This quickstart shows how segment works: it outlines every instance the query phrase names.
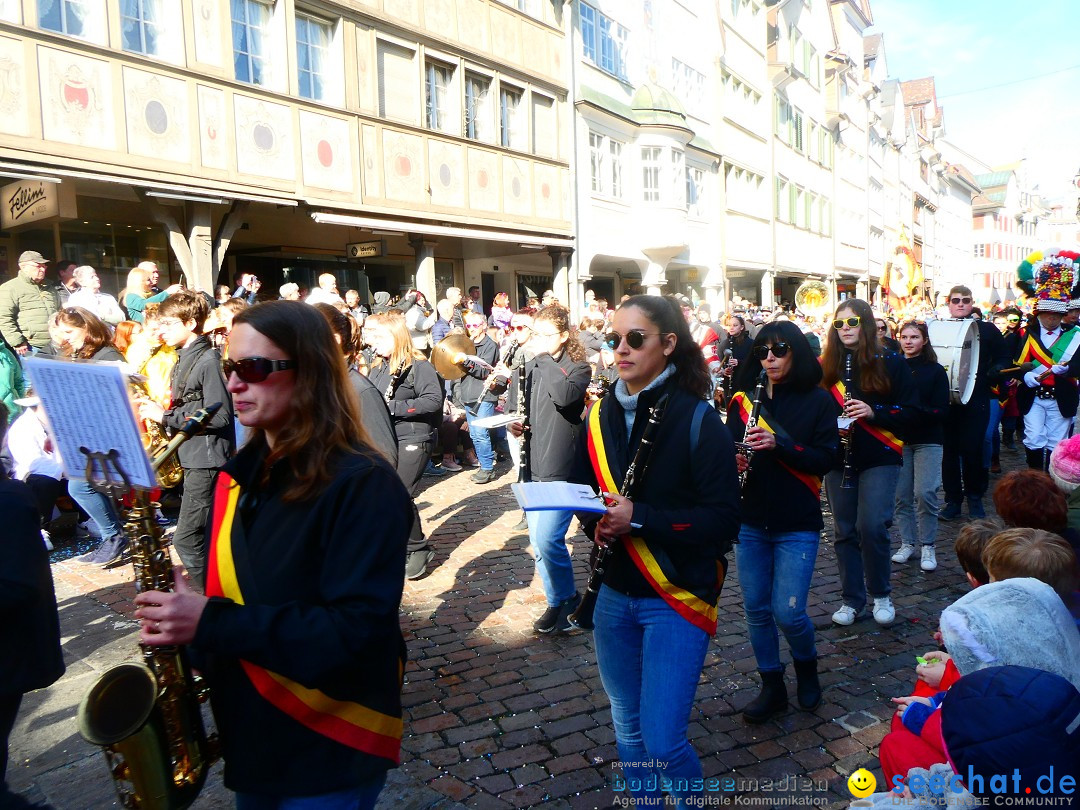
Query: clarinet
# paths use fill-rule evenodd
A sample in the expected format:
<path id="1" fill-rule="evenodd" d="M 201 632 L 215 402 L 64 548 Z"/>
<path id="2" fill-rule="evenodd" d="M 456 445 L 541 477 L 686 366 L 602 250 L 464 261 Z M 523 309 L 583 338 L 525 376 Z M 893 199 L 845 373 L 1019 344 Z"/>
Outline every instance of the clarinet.
<path id="1" fill-rule="evenodd" d="M 388 406 L 392 402 L 397 390 L 404 378 L 404 363 L 396 371 L 390 375 L 390 380 L 384 395 L 385 400 Z"/>
<path id="2" fill-rule="evenodd" d="M 841 488 L 848 489 L 853 488 L 855 475 L 853 460 L 854 421 L 852 421 L 844 435 L 840 437 L 844 447 L 843 472 Z M 845 384 L 844 405 L 845 410 L 852 397 L 851 393 L 853 353 L 849 351 L 845 356 L 844 386 Z"/>
<path id="3" fill-rule="evenodd" d="M 518 372 L 517 411 L 522 418 L 523 431 L 519 442 L 519 461 L 518 478 L 519 482 L 524 483 L 529 481 L 530 448 L 531 437 L 528 400 L 526 388 L 527 380 L 526 363 L 523 356 Z"/>
<path id="4" fill-rule="evenodd" d="M 744 440 L 750 429 L 757 426 L 761 405 L 761 400 L 767 381 L 767 372 L 763 369 L 760 374 L 754 392 L 752 403 L 752 410 L 744 429 Z M 739 473 L 739 483 L 740 491 L 744 489 L 747 480 L 750 467 L 755 451 L 744 441 L 736 444 L 737 449 L 746 459 L 748 467 Z"/>
<path id="5" fill-rule="evenodd" d="M 729 391 L 732 375 L 725 375 L 721 374 L 721 384 L 723 392 L 724 408 L 726 409 L 727 405 L 730 400 L 730 395 Z M 733 355 L 732 349 L 726 348 L 723 353 L 724 359 L 722 370 L 727 368 Z"/>
<path id="6" fill-rule="evenodd" d="M 469 408 L 470 412 L 476 416 L 484 397 L 494 389 L 497 384 L 498 376 L 492 371 L 485 380 L 478 399 L 474 406 Z M 499 361 L 500 364 L 507 366 L 512 362 L 519 348 L 519 345 L 516 340 L 511 340 L 505 349 Z"/>
<path id="7" fill-rule="evenodd" d="M 663 417 L 669 395 L 666 392 L 650 410 L 647 424 L 633 458 L 627 469 L 619 494 L 625 496 L 630 496 L 647 469 L 657 431 Z M 613 542 L 595 549 L 592 569 L 586 590 L 577 608 L 566 620 L 575 628 L 581 630 L 590 630 L 594 628 L 593 616 L 597 597 L 604 578 L 608 559 L 613 550 Z"/>

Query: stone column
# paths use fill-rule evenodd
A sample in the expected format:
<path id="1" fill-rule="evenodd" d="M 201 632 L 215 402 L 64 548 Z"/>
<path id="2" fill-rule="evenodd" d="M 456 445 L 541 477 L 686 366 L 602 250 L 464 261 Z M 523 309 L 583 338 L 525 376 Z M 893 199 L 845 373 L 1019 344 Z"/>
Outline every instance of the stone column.
<path id="1" fill-rule="evenodd" d="M 433 307 L 437 301 L 437 296 L 435 274 L 435 240 L 414 234 L 409 236 L 409 244 L 414 249 L 416 265 L 415 276 L 415 285 L 418 290 L 423 293 Z"/>
<path id="2" fill-rule="evenodd" d="M 552 289 L 555 296 L 562 304 L 570 309 L 572 313 L 580 308 L 574 296 L 578 293 L 576 289 L 577 285 L 572 283 L 571 274 L 571 258 L 574 252 L 572 248 L 564 247 L 549 247 L 547 251 L 551 259 L 553 280 Z"/>

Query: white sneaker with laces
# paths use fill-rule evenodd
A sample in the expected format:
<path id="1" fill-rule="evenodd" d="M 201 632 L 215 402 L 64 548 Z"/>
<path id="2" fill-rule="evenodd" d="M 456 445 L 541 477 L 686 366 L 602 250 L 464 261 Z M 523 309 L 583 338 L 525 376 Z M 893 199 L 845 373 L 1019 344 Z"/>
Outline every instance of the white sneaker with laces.
<path id="1" fill-rule="evenodd" d="M 51 537 L 50 533 L 46 530 L 42 529 L 41 534 L 45 547 L 47 551 L 52 551 L 54 548 L 53 544 L 51 541 Z"/>
<path id="2" fill-rule="evenodd" d="M 930 545 L 923 545 L 921 552 L 921 561 L 920 566 L 923 571 L 932 571 L 936 569 L 937 565 L 935 547 Z"/>
<path id="3" fill-rule="evenodd" d="M 903 542 L 898 551 L 891 556 L 892 562 L 899 563 L 906 563 L 913 555 L 915 551 L 915 547 L 913 545 Z"/>
<path id="4" fill-rule="evenodd" d="M 890 597 L 874 598 L 873 617 L 878 624 L 883 625 L 889 625 L 893 623 L 895 619 L 895 610 Z"/>
<path id="5" fill-rule="evenodd" d="M 843 626 L 847 626 L 853 624 L 858 612 L 852 607 L 845 604 L 832 615 L 832 621 L 836 624 Z"/>

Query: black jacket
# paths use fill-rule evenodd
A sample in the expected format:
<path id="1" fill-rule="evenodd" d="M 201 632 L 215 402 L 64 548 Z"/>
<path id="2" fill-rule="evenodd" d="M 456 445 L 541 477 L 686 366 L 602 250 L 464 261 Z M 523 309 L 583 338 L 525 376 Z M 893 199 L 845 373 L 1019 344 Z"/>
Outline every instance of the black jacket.
<path id="1" fill-rule="evenodd" d="M 429 361 L 415 359 L 394 389 L 393 397 L 388 405 L 398 443 L 427 441 L 434 430 L 442 423 L 443 388 L 434 366 Z M 385 362 L 371 368 L 369 379 L 384 398 L 391 382 L 391 372 Z"/>
<path id="2" fill-rule="evenodd" d="M 985 321 L 978 321 L 979 343 L 979 361 L 975 385 L 973 390 L 972 401 L 977 397 L 983 408 L 991 396 L 990 389 L 997 384 L 1000 378 L 999 372 L 1010 365 L 1011 361 L 1008 352 L 1008 345 L 1003 335 L 992 323 Z"/>
<path id="3" fill-rule="evenodd" d="M 349 381 L 357 395 L 360 404 L 361 420 L 364 427 L 368 432 L 374 446 L 385 456 L 392 466 L 396 468 L 398 456 L 398 445 L 389 411 L 383 396 L 367 377 L 354 368 L 350 368 L 348 373 Z"/>
<path id="4" fill-rule="evenodd" d="M 48 556 L 42 538 L 38 510 L 29 487 L 22 481 L 0 480 L 0 512 L 4 515 L 5 525 L 0 552 L 0 695 L 14 696 L 51 685 L 63 675 L 65 667 L 61 650 L 58 612 Z"/>
<path id="5" fill-rule="evenodd" d="M 242 659 L 335 699 L 359 702 L 391 716 L 400 716 L 400 669 L 405 650 L 399 622 L 407 539 L 413 519 L 410 499 L 395 471 L 382 458 L 344 454 L 333 460 L 334 478 L 314 501 L 285 503 L 280 496 L 291 475 L 286 461 L 276 463 L 265 486 L 258 486 L 262 458 L 260 449 L 248 445 L 224 468 L 242 487 L 235 520 L 241 522 L 244 541 L 234 544 L 237 576 L 245 598 L 242 605 L 222 597 L 212 597 L 201 615 L 192 649 L 194 662 L 207 676 L 225 762 L 224 782 L 231 790 L 287 796 L 314 795 L 348 789 L 393 766 L 391 761 L 340 744 L 298 722 L 260 696 L 241 666 Z"/>
<path id="6" fill-rule="evenodd" d="M 458 382 L 454 390 L 455 402 L 461 407 L 475 406 L 481 400 L 481 395 L 491 371 L 483 366 L 474 362 L 468 361 L 464 364 L 465 374 Z M 499 347 L 491 338 L 485 335 L 480 343 L 474 346 L 474 354 L 492 366 L 496 365 L 499 360 Z M 497 402 L 498 395 L 493 390 L 483 393 L 483 401 L 490 402 Z"/>
<path id="7" fill-rule="evenodd" d="M 189 469 L 218 469 L 233 455 L 235 443 L 232 402 L 221 367 L 221 356 L 217 349 L 211 347 L 208 336 L 200 335 L 191 345 L 178 350 L 178 360 L 171 373 L 171 387 L 172 407 L 164 412 L 162 423 L 165 427 L 175 431 L 182 427 L 189 417 L 206 405 L 221 402 L 223 406 L 213 417 L 205 431 L 187 440 L 179 449 L 177 456 L 182 467 Z"/>
<path id="8" fill-rule="evenodd" d="M 873 409 L 873 418 L 855 420 L 852 450 L 852 463 L 857 471 L 885 465 L 902 465 L 902 442 L 906 431 L 920 420 L 918 392 L 912 374 L 902 357 L 894 353 L 882 356 L 890 382 L 890 392 L 886 395 L 864 393 L 860 388 L 858 363 L 854 363 L 851 397 L 868 403 Z M 875 436 L 875 429 L 884 429 L 901 441 L 901 447 L 894 449 Z M 845 453 L 842 445 L 834 468 L 842 468 Z M 834 414 L 839 416 L 843 408 L 834 396 Z"/>
<path id="9" fill-rule="evenodd" d="M 691 453 L 691 423 L 700 398 L 676 387 L 669 400 L 647 469 L 638 472 L 641 484 L 631 497 L 634 502 L 632 522 L 642 527 L 633 531 L 668 559 L 676 573 L 670 582 L 690 591 L 709 593 L 714 606 L 719 595 L 716 567 L 737 537 L 740 525 L 739 492 L 732 439 L 716 411 L 707 407 L 702 420 L 696 449 Z M 648 421 L 648 411 L 665 389 L 661 388 L 641 392 L 632 431 L 628 441 L 624 411 L 613 392 L 602 399 L 601 419 L 614 446 L 605 445 L 616 482 L 621 483 Z M 634 565 L 623 543 L 618 543 L 611 557 L 605 584 L 624 594 L 635 596 L 658 596 Z M 599 486 L 589 459 L 586 430 L 580 431 L 578 449 L 572 481 Z M 595 519 L 585 526 L 590 534 L 595 527 Z"/>
<path id="10" fill-rule="evenodd" d="M 126 362 L 123 355 L 114 345 L 108 344 L 97 350 L 91 359 L 97 362 Z"/>
<path id="11" fill-rule="evenodd" d="M 904 358 L 913 375 L 919 399 L 918 409 L 920 417 L 912 422 L 905 431 L 903 437 L 906 444 L 915 445 L 928 444 L 941 445 L 944 440 L 944 422 L 948 412 L 950 401 L 950 391 L 948 375 L 939 363 L 931 362 L 922 355 L 915 358 Z"/>
<path id="12" fill-rule="evenodd" d="M 784 384 L 774 386 L 772 397 L 764 396 L 759 417 L 777 437 L 775 450 L 755 452 L 742 494 L 743 523 L 773 532 L 820 531 L 824 528 L 820 499 L 821 478 L 835 465 L 839 447 L 835 409 L 830 393 L 819 387 L 800 392 Z M 739 406 L 739 399 L 734 398 L 727 425 L 735 442 L 742 442 L 745 432 L 745 419 L 733 409 Z M 752 409 L 752 395 L 744 395 L 746 410 Z"/>
<path id="13" fill-rule="evenodd" d="M 574 469 L 577 438 L 580 428 L 586 392 L 591 376 L 588 364 L 573 362 L 565 351 L 557 362 L 550 354 L 538 355 L 526 364 L 526 387 L 530 432 L 528 440 L 528 473 L 530 481 L 565 481 Z"/>

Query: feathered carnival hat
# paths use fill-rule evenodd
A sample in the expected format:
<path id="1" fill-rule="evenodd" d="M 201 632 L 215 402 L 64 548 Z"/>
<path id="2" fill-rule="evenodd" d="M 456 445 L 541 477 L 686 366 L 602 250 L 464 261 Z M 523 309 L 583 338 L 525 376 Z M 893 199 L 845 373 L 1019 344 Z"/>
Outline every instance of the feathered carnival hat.
<path id="1" fill-rule="evenodd" d="M 1058 250 L 1050 250 L 1043 252 L 1033 252 L 1017 268 L 1017 286 L 1024 292 L 1035 299 L 1035 312 L 1047 312 L 1066 313 L 1074 296 L 1074 289 L 1080 281 L 1080 254 L 1072 251 Z"/>

